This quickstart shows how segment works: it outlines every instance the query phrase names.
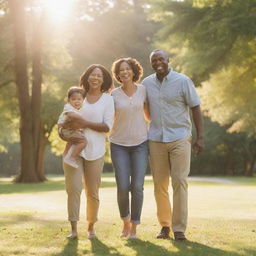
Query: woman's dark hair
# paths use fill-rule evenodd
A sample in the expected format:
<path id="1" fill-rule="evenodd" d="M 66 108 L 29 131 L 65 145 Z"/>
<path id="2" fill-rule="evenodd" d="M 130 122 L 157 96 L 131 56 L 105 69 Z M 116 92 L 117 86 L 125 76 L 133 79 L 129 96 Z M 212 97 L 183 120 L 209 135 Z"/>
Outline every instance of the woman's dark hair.
<path id="1" fill-rule="evenodd" d="M 70 87 L 68 90 L 67 95 L 68 99 L 75 93 L 77 93 L 81 94 L 84 99 L 86 95 L 86 94 L 84 89 L 80 87 L 72 86 L 74 87 Z"/>
<path id="2" fill-rule="evenodd" d="M 107 92 L 112 86 L 113 82 L 112 78 L 110 74 L 105 67 L 99 64 L 91 64 L 82 75 L 80 78 L 80 80 L 79 85 L 84 88 L 84 89 L 86 93 L 89 91 L 89 87 L 88 78 L 95 68 L 99 68 L 102 71 L 103 75 L 103 83 L 101 87 L 101 92 Z"/>
<path id="3" fill-rule="evenodd" d="M 133 80 L 134 82 L 138 82 L 141 78 L 143 74 L 143 69 L 140 63 L 134 58 L 129 57 L 127 58 L 123 58 L 119 59 L 112 64 L 112 72 L 114 77 L 116 81 L 121 83 L 120 76 L 119 78 L 120 69 L 120 65 L 124 62 L 126 62 L 131 68 L 134 74 Z"/>

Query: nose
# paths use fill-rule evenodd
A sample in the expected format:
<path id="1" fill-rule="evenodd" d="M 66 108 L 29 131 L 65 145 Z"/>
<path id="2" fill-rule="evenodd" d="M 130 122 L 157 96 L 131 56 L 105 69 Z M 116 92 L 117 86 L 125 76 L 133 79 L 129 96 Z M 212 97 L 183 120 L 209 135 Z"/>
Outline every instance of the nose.
<path id="1" fill-rule="evenodd" d="M 161 63 L 161 60 L 157 59 L 156 62 L 157 65 Z"/>

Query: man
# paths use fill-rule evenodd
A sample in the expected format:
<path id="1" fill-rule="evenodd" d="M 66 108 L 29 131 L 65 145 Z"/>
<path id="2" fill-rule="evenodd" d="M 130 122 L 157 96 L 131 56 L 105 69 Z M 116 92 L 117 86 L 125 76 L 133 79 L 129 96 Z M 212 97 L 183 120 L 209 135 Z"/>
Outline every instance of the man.
<path id="1" fill-rule="evenodd" d="M 200 100 L 196 92 L 193 82 L 185 75 L 175 72 L 168 67 L 169 57 L 165 51 L 161 50 L 154 50 L 150 55 L 150 61 L 155 73 L 145 78 L 142 82 L 146 88 L 151 119 L 149 134 L 150 161 L 154 184 L 154 190 L 157 207 L 157 214 L 159 222 L 162 228 L 156 238 L 169 239 L 170 227 L 174 233 L 174 238 L 181 241 L 186 240 L 185 233 L 187 222 L 188 209 L 187 204 L 187 178 L 190 171 L 191 139 L 191 123 L 189 113 L 190 108 L 196 129 L 197 137 L 193 145 L 196 157 L 200 154 L 204 147 L 202 114 L 200 108 Z M 171 208 L 168 191 L 170 175 L 171 177 L 173 192 L 173 211 Z"/>

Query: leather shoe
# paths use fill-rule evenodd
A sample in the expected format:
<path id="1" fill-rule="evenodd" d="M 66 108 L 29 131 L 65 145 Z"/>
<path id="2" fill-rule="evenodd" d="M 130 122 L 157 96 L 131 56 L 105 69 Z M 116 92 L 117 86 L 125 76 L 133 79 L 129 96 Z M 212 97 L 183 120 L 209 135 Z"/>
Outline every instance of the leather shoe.
<path id="1" fill-rule="evenodd" d="M 174 232 L 174 237 L 176 241 L 186 241 L 187 240 L 185 236 L 184 232 Z"/>
<path id="2" fill-rule="evenodd" d="M 168 227 L 162 227 L 161 231 L 160 232 L 157 236 L 156 238 L 159 239 L 170 239 L 169 232 L 170 234 L 170 228 Z"/>

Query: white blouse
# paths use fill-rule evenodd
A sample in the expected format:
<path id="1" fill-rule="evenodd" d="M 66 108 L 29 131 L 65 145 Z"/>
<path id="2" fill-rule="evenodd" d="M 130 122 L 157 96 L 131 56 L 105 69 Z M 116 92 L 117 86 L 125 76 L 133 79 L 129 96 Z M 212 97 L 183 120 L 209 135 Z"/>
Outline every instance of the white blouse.
<path id="1" fill-rule="evenodd" d="M 87 120 L 91 122 L 104 123 L 111 129 L 113 121 L 114 115 L 114 102 L 112 96 L 106 93 L 103 93 L 99 100 L 91 105 L 85 98 L 81 111 L 82 117 Z M 84 131 L 85 136 L 88 142 L 87 146 L 84 149 L 80 154 L 84 159 L 89 160 L 95 160 L 101 158 L 105 153 L 105 148 L 106 134 L 102 132 L 98 132 L 88 128 L 87 127 Z"/>
<path id="2" fill-rule="evenodd" d="M 124 146 L 134 146 L 138 145 L 147 140 L 147 124 L 144 115 L 144 104 L 146 100 L 146 90 L 144 86 L 140 84 L 137 84 L 137 89 L 135 93 L 130 97 L 119 87 L 115 89 L 111 93 L 114 99 L 115 109 L 115 115 L 113 127 L 110 134 L 110 140 L 112 143 Z"/>

